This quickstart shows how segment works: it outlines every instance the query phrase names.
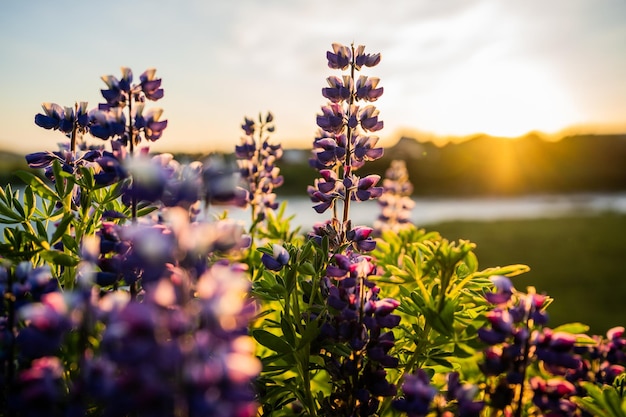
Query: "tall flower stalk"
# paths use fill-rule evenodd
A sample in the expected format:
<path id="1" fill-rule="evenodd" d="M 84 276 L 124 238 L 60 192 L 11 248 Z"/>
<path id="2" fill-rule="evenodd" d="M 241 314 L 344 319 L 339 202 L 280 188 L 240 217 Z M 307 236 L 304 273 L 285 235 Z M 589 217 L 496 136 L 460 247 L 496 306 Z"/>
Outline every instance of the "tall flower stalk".
<path id="1" fill-rule="evenodd" d="M 317 124 L 320 130 L 313 144 L 313 157 L 310 162 L 312 166 L 319 170 L 321 178 L 317 179 L 313 186 L 308 186 L 308 194 L 315 204 L 314 209 L 320 214 L 331 208 L 334 214 L 328 225 L 328 231 L 337 247 L 344 245 L 349 241 L 349 234 L 352 228 L 350 221 L 350 201 L 365 201 L 379 197 L 382 193 L 382 187 L 375 187 L 381 177 L 377 175 L 357 176 L 355 171 L 363 166 L 365 162 L 379 159 L 383 154 L 383 148 L 377 147 L 378 137 L 369 134 L 383 129 L 383 121 L 378 119 L 379 111 L 370 103 L 375 101 L 383 94 L 383 88 L 378 86 L 379 78 L 360 75 L 357 79 L 355 74 L 364 67 L 375 67 L 380 61 L 380 54 L 365 54 L 363 46 L 346 46 L 335 43 L 332 51 L 327 52 L 328 66 L 332 69 L 347 71 L 341 77 L 331 76 L 327 78 L 328 87 L 322 89 L 323 96 L 330 100 L 328 104 L 322 107 L 322 114 L 317 115 Z"/>
<path id="2" fill-rule="evenodd" d="M 131 69 L 127 67 L 121 67 L 122 77 L 119 79 L 112 75 L 101 76 L 107 87 L 101 91 L 105 103 L 99 104 L 98 110 L 91 113 L 93 125 L 91 132 L 94 136 L 104 140 L 111 139 L 126 147 L 131 158 L 135 156 L 135 149 L 143 140 L 152 141 L 158 140 L 167 126 L 168 120 L 160 120 L 163 110 L 159 108 L 145 109 L 145 101 L 157 101 L 164 97 L 164 91 L 161 87 L 161 79 L 156 77 L 156 69 L 148 69 L 139 76 L 139 82 L 133 85 L 133 74 Z M 138 202 L 136 196 L 131 196 L 131 218 L 136 220 Z"/>
<path id="3" fill-rule="evenodd" d="M 328 294 L 326 301 L 328 312 L 318 339 L 327 353 L 322 355 L 333 384 L 333 393 L 320 404 L 324 415 L 369 416 L 377 412 L 381 398 L 395 395 L 396 387 L 387 381 L 385 368 L 397 367 L 398 362 L 387 354 L 394 344 L 392 329 L 398 325 L 400 317 L 391 313 L 400 305 L 396 300 L 379 297 L 380 290 L 368 278 L 377 273 L 373 258 L 364 254 L 374 249 L 376 244 L 371 235 L 373 229 L 362 226 L 353 226 L 350 217 L 350 205 L 352 201 L 365 201 L 379 197 L 384 189 L 376 186 L 381 177 L 377 175 L 358 176 L 355 172 L 368 161 L 376 160 L 383 155 L 383 149 L 376 147 L 378 137 L 369 135 L 383 128 L 383 122 L 378 119 L 379 111 L 371 104 L 383 94 L 383 88 L 378 86 L 379 78 L 356 75 L 363 67 L 372 67 L 380 63 L 380 54 L 365 54 L 363 46 L 349 47 L 334 43 L 332 51 L 327 51 L 328 67 L 346 72 L 341 77 L 331 76 L 327 78 L 328 86 L 322 90 L 322 95 L 330 101 L 316 118 L 320 131 L 314 142 L 311 165 L 318 169 L 321 177 L 307 190 L 318 214 L 332 208 L 333 218 L 324 224 L 316 225 L 310 236 L 319 242 L 329 241 L 330 258 L 326 273 L 321 282 L 324 292 Z M 351 352 L 348 356 L 330 353 L 336 344 Z"/>
<path id="4" fill-rule="evenodd" d="M 281 186 L 284 180 L 276 163 L 282 156 L 282 145 L 270 143 L 269 134 L 275 132 L 275 127 L 273 123 L 274 118 L 272 113 L 268 112 L 265 116 L 258 114 L 258 126 L 253 119 L 246 117 L 241 127 L 246 135 L 241 138 L 241 144 L 235 147 L 235 152 L 243 184 L 248 191 L 246 203 L 251 206 L 251 225 L 250 229 L 251 235 L 259 223 L 266 219 L 269 211 L 275 210 L 278 206 L 274 189 Z"/>

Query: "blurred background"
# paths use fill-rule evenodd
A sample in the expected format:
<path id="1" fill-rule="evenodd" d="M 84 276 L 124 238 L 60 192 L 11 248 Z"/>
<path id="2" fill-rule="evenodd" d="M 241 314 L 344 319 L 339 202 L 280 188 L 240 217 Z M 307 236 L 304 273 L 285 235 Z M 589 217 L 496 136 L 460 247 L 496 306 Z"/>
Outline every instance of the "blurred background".
<path id="1" fill-rule="evenodd" d="M 585 321 L 596 333 L 626 322 L 626 76 L 626 3 L 622 0 L 530 0 L 523 2 L 494 2 L 490 0 L 403 0 L 381 3 L 374 0 L 331 1 L 239 0 L 229 2 L 121 0 L 98 2 L 4 0 L 0 12 L 0 182 L 15 182 L 14 171 L 25 168 L 24 153 L 56 149 L 63 136 L 37 127 L 32 121 L 44 101 L 71 107 L 76 101 L 88 101 L 90 108 L 98 106 L 103 75 L 120 76 L 120 66 L 132 67 L 136 77 L 147 68 L 155 67 L 165 89 L 165 98 L 157 103 L 170 123 L 161 140 L 150 145 L 152 152 L 171 152 L 184 162 L 219 152 L 229 158 L 240 139 L 242 118 L 272 111 L 277 129 L 271 140 L 284 145 L 285 155 L 279 164 L 286 182 L 277 192 L 302 229 L 321 219 L 306 200 L 306 189 L 317 173 L 308 167 L 309 150 L 316 132 L 315 117 L 326 100 L 320 95 L 327 76 L 339 74 L 327 68 L 325 54 L 333 42 L 364 44 L 368 53 L 382 53 L 381 63 L 364 74 L 379 77 L 386 93 L 375 103 L 385 123 L 378 143 L 386 149 L 384 158 L 364 166 L 365 171 L 382 175 L 393 159 L 405 159 L 414 188 L 413 220 L 418 226 L 439 231 L 447 238 L 475 241 L 481 267 L 518 263 L 528 264 L 532 271 L 514 279 L 519 289 L 531 285 L 557 299 L 550 308 L 552 326 L 571 321 Z M 375 204 L 354 210 L 354 220 L 367 225 L 377 214 Z"/>

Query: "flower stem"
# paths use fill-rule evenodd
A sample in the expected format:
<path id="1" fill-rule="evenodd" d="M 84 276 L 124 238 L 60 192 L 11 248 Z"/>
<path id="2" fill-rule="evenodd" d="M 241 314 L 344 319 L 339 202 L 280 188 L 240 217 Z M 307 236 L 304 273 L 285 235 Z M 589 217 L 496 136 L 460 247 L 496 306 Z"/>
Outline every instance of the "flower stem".
<path id="1" fill-rule="evenodd" d="M 346 128 L 346 152 L 344 162 L 343 179 L 351 175 L 352 171 L 351 161 L 352 157 L 352 151 L 351 147 L 352 141 L 353 130 L 347 123 Z M 350 203 L 351 202 L 352 188 L 346 188 L 343 204 L 342 233 L 342 240 L 345 244 L 347 230 L 344 229 L 346 226 L 349 219 Z M 356 92 L 355 91 L 354 83 L 351 83 L 351 89 L 348 103 L 347 120 L 349 121 L 351 116 L 352 106 L 353 106 Z M 355 61 L 354 46 L 351 44 L 352 54 L 352 61 L 350 67 L 350 74 L 351 80 L 354 80 L 355 72 Z"/>
<path id="2" fill-rule="evenodd" d="M 12 388 L 14 385 L 15 370 L 14 366 L 15 346 L 15 335 L 14 331 L 15 323 L 15 296 L 12 292 L 13 284 L 13 272 L 10 270 L 7 271 L 7 289 L 4 295 L 5 300 L 7 300 L 7 321 L 6 325 L 8 330 L 8 340 L 7 353 L 4 365 L 4 369 L 6 377 L 3 402 L 4 406 L 8 408 L 7 417 L 11 417 L 15 415 L 11 407 L 8 407 L 9 398 L 12 396 Z"/>

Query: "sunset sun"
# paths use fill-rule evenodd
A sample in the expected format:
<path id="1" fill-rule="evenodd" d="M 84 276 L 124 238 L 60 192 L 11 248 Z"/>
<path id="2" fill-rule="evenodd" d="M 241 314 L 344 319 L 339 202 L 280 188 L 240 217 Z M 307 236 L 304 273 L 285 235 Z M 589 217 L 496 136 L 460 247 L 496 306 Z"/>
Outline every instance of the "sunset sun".
<path id="1" fill-rule="evenodd" d="M 470 65 L 457 69 L 450 74 L 440 92 L 441 100 L 438 104 L 447 116 L 438 130 L 454 134 L 485 133 L 496 136 L 511 137 L 519 136 L 533 130 L 553 132 L 579 120 L 577 112 L 556 78 L 537 65 L 529 64 L 503 63 L 484 61 L 476 61 Z"/>

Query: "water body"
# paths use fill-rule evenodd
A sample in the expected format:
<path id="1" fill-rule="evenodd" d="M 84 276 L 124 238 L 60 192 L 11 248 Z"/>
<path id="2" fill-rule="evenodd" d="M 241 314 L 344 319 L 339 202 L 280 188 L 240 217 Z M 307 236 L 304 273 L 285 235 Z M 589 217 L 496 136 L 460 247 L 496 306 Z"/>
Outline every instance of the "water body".
<path id="1" fill-rule="evenodd" d="M 411 219 L 413 223 L 419 226 L 425 226 L 447 221 L 461 220 L 486 221 L 509 219 L 542 218 L 560 217 L 575 214 L 585 214 L 592 215 L 607 212 L 626 213 L 626 192 L 617 194 L 575 194 L 480 198 L 416 198 Z M 317 222 L 324 221 L 330 218 L 331 211 L 321 214 L 315 212 L 309 199 L 301 197 L 288 197 L 280 201 L 287 201 L 286 214 L 293 217 L 292 226 L 300 226 L 304 229 L 309 229 Z M 355 225 L 370 225 L 380 213 L 380 209 L 376 201 L 352 203 L 350 217 Z M 229 209 L 229 217 L 248 222 L 250 213 L 239 209 Z M 214 212 L 220 212 L 219 208 Z"/>
<path id="2" fill-rule="evenodd" d="M 604 212 L 626 213 L 626 192 L 615 194 L 569 194 L 482 198 L 415 198 L 411 221 L 418 226 L 427 226 L 442 222 L 459 220 L 486 221 L 509 219 L 542 218 L 559 217 L 575 214 L 595 215 Z M 300 226 L 304 230 L 308 230 L 317 222 L 328 220 L 332 215 L 330 211 L 320 214 L 315 212 L 309 199 L 305 197 L 290 197 L 279 199 L 279 202 L 287 201 L 286 216 L 293 216 L 291 223 L 292 227 Z M 376 201 L 352 202 L 350 216 L 354 225 L 371 225 L 381 211 Z M 213 214 L 221 214 L 224 210 L 228 210 L 228 217 L 250 224 L 250 211 L 235 208 L 217 207 L 209 212 Z M 0 234 L 6 226 L 0 223 Z"/>

